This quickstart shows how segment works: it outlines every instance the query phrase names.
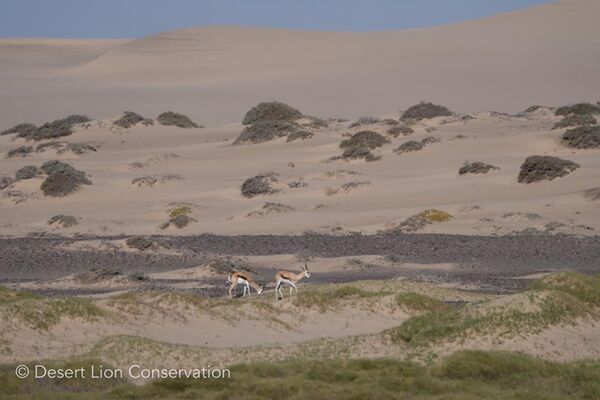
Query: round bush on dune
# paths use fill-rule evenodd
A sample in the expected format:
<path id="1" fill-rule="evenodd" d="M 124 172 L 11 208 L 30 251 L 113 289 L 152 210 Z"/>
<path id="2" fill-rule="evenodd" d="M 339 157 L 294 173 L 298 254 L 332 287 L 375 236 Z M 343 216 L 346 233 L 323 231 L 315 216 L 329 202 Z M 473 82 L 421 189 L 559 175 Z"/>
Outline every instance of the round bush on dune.
<path id="1" fill-rule="evenodd" d="M 518 183 L 531 183 L 554 179 L 566 176 L 580 167 L 580 165 L 572 161 L 550 156 L 529 156 L 522 165 L 518 178 Z"/>
<path id="2" fill-rule="evenodd" d="M 22 134 L 26 135 L 35 130 L 36 129 L 36 125 L 29 123 L 22 123 L 1 132 L 0 131 L 0 135 L 16 134 Z"/>
<path id="3" fill-rule="evenodd" d="M 60 119 L 47 123 L 45 123 L 39 127 L 33 130 L 28 130 L 20 132 L 18 136 L 30 140 L 34 140 L 36 141 L 52 139 L 60 137 L 67 136 L 72 134 L 74 125 L 91 121 L 91 119 L 84 115 L 79 115 L 75 114 L 62 119 Z"/>
<path id="4" fill-rule="evenodd" d="M 419 121 L 424 119 L 428 119 L 445 116 L 452 116 L 455 114 L 447 108 L 443 106 L 427 102 L 423 102 L 409 108 L 402 114 L 401 119 L 406 120 L 415 120 Z"/>
<path id="5" fill-rule="evenodd" d="M 68 228 L 73 226 L 78 225 L 78 221 L 76 217 L 67 215 L 61 215 L 56 215 L 52 217 L 48 220 L 48 224 L 51 225 L 58 223 L 60 225 L 64 228 Z"/>
<path id="6" fill-rule="evenodd" d="M 600 106 L 588 103 L 579 103 L 574 105 L 564 106 L 560 107 L 556 109 L 555 114 L 559 116 L 577 115 L 596 114 L 600 114 Z"/>
<path id="7" fill-rule="evenodd" d="M 82 185 L 91 185 L 92 183 L 83 172 L 76 169 L 70 165 L 60 161 L 55 160 L 44 163 L 41 169 L 49 175 L 40 187 L 44 195 L 51 197 L 63 197 L 74 192 Z"/>
<path id="8" fill-rule="evenodd" d="M 23 167 L 16 171 L 15 175 L 15 179 L 18 180 L 23 180 L 30 179 L 36 176 L 39 172 L 39 170 L 37 166 L 32 165 L 28 165 Z"/>
<path id="9" fill-rule="evenodd" d="M 261 195 L 268 195 L 272 194 L 276 192 L 272 185 L 276 180 L 273 174 L 262 174 L 249 178 L 242 184 L 241 189 L 241 193 L 244 197 L 248 198 L 252 198 Z"/>
<path id="10" fill-rule="evenodd" d="M 114 125 L 116 125 L 126 129 L 138 124 L 138 123 L 142 123 L 145 125 L 153 125 L 153 120 L 145 118 L 138 114 L 134 112 L 129 111 L 125 111 L 119 119 L 114 122 Z"/>
<path id="11" fill-rule="evenodd" d="M 563 128 L 573 127 L 587 125 L 593 125 L 597 123 L 596 118 L 589 114 L 585 114 L 581 115 L 574 114 L 572 115 L 565 116 L 562 120 L 558 122 L 554 125 L 553 130 Z"/>
<path id="12" fill-rule="evenodd" d="M 411 141 L 406 142 L 401 145 L 396 149 L 395 148 L 394 152 L 400 154 L 410 152 L 419 151 L 423 149 L 425 147 L 424 144 L 418 141 L 411 140 Z"/>
<path id="13" fill-rule="evenodd" d="M 304 115 L 298 110 L 284 103 L 274 101 L 272 102 L 263 102 L 251 108 L 246 114 L 242 122 L 244 125 L 248 125 L 264 121 L 294 121 L 303 117 Z"/>
<path id="14" fill-rule="evenodd" d="M 580 149 L 591 149 L 600 147 L 600 126 L 584 126 L 568 130 L 563 135 L 562 140 L 567 146 Z"/>
<path id="15" fill-rule="evenodd" d="M 175 126 L 181 128 L 197 128 L 201 127 L 201 126 L 192 121 L 190 118 L 182 114 L 177 113 L 170 111 L 160 114 L 157 118 L 158 122 L 162 125 L 169 126 Z"/>
<path id="16" fill-rule="evenodd" d="M 378 133 L 371 131 L 361 131 L 353 135 L 348 139 L 341 142 L 339 146 L 342 149 L 350 147 L 362 147 L 370 149 L 374 149 L 380 147 L 389 142 L 389 140 L 382 135 Z"/>
<path id="17" fill-rule="evenodd" d="M 500 169 L 494 165 L 478 162 L 470 162 L 472 163 L 466 162 L 459 170 L 459 175 L 470 174 L 485 174 L 493 170 Z"/>
<path id="18" fill-rule="evenodd" d="M 7 158 L 21 157 L 25 157 L 29 154 L 33 152 L 34 150 L 32 146 L 20 146 L 20 147 L 13 149 L 9 150 L 7 153 Z"/>
<path id="19" fill-rule="evenodd" d="M 249 126 L 245 127 L 238 137 L 233 143 L 235 145 L 246 143 L 260 143 L 276 139 L 282 137 L 294 134 L 295 135 L 299 135 L 306 131 L 302 130 L 297 124 L 287 121 L 267 120 L 256 122 Z"/>

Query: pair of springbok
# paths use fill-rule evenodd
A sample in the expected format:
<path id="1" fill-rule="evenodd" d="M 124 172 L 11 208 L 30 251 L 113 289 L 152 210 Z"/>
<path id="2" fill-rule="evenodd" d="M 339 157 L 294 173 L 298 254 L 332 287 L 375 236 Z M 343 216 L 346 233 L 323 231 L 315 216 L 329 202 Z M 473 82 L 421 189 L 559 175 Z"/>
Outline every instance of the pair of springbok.
<path id="1" fill-rule="evenodd" d="M 283 298 L 283 294 L 281 289 L 284 284 L 290 286 L 290 295 L 292 294 L 294 289 L 298 291 L 296 284 L 304 278 L 310 278 L 310 273 L 307 264 L 305 263 L 304 267 L 301 267 L 302 271 L 300 273 L 296 273 L 288 271 L 278 271 L 275 275 L 275 283 L 276 281 L 275 293 L 276 299 Z M 264 289 L 264 286 L 258 284 L 249 274 L 242 272 L 233 272 L 228 275 L 227 282 L 230 286 L 228 291 L 230 299 L 233 297 L 232 290 L 238 285 L 243 285 L 243 298 L 250 294 L 250 287 L 254 288 L 260 295 Z"/>

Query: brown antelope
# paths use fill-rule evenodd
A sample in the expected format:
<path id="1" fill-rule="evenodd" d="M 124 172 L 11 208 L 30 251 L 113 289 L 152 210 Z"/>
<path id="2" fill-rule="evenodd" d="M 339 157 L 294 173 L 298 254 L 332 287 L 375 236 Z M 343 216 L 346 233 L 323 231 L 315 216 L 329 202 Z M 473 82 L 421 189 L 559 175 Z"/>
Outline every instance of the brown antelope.
<path id="1" fill-rule="evenodd" d="M 260 295 L 263 290 L 263 286 L 256 283 L 252 277 L 245 273 L 239 272 L 234 271 L 229 274 L 227 278 L 227 283 L 230 284 L 228 293 L 230 298 L 233 298 L 232 291 L 237 285 L 241 284 L 244 288 L 243 297 L 250 296 L 250 287 L 253 287 Z"/>
<path id="2" fill-rule="evenodd" d="M 281 285 L 286 284 L 290 286 L 290 297 L 294 289 L 298 290 L 296 284 L 298 282 L 305 277 L 308 278 L 310 277 L 310 273 L 308 269 L 306 262 L 303 268 L 301 266 L 302 272 L 299 273 L 295 273 L 287 271 L 278 271 L 275 276 L 276 286 L 275 291 L 276 299 L 280 299 L 279 295 L 283 300 L 283 295 L 281 289 Z"/>

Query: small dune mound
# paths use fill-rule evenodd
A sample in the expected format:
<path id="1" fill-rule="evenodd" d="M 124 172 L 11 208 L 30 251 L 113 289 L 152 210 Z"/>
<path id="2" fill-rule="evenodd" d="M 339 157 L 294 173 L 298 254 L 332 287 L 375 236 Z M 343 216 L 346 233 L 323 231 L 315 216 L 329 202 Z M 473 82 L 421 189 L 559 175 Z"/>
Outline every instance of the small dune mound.
<path id="1" fill-rule="evenodd" d="M 534 113 L 542 109 L 546 109 L 549 107 L 538 105 L 532 105 L 523 111 L 521 114 L 529 114 Z"/>
<path id="2" fill-rule="evenodd" d="M 248 125 L 266 121 L 286 121 L 290 122 L 304 117 L 304 115 L 298 110 L 284 103 L 275 101 L 271 102 L 263 102 L 251 108 L 246 114 L 242 122 L 244 125 Z"/>
<path id="3" fill-rule="evenodd" d="M 405 125 L 399 125 L 393 127 L 388 130 L 387 130 L 386 134 L 387 134 L 393 137 L 397 137 L 401 135 L 406 136 L 411 134 L 414 133 L 413 129 Z"/>
<path id="4" fill-rule="evenodd" d="M 422 142 L 412 140 L 404 143 L 394 150 L 395 153 L 399 154 L 418 151 L 422 150 L 425 146 Z"/>
<path id="5" fill-rule="evenodd" d="M 30 140 L 39 141 L 53 139 L 60 137 L 67 136 L 72 134 L 74 125 L 91 121 L 89 117 L 82 115 L 71 115 L 65 118 L 46 123 L 32 130 L 27 130 L 20 132 L 18 136 Z"/>
<path id="6" fill-rule="evenodd" d="M 9 158 L 21 157 L 25 157 L 30 154 L 33 153 L 34 150 L 32 146 L 20 146 L 20 147 L 13 149 L 9 150 L 7 153 L 6 157 Z"/>
<path id="7" fill-rule="evenodd" d="M 125 111 L 122 116 L 113 123 L 115 125 L 127 129 L 140 123 L 147 126 L 155 124 L 152 119 L 145 118 L 138 114 L 134 112 L 129 111 Z"/>
<path id="8" fill-rule="evenodd" d="M 430 119 L 438 117 L 445 117 L 452 116 L 455 114 L 447 108 L 443 106 L 434 104 L 429 102 L 422 102 L 418 104 L 411 107 L 404 112 L 401 117 L 402 120 L 413 120 L 420 121 L 426 119 Z"/>
<path id="9" fill-rule="evenodd" d="M 594 114 L 600 114 L 600 106 L 589 103 L 580 103 L 572 105 L 563 106 L 556 109 L 555 114 L 558 116 L 579 115 Z"/>
<path id="10" fill-rule="evenodd" d="M 591 149 L 600 147 L 600 126 L 596 125 L 594 126 L 583 126 L 568 130 L 563 134 L 562 139 L 563 143 L 570 147 L 580 149 Z"/>
<path id="11" fill-rule="evenodd" d="M 190 223 L 194 222 L 198 222 L 197 220 L 193 218 L 188 215 L 178 215 L 176 216 L 171 218 L 165 223 L 161 225 L 161 229 L 166 229 L 172 226 L 176 227 L 177 229 L 181 229 L 188 226 Z"/>
<path id="12" fill-rule="evenodd" d="M 142 251 L 153 250 L 157 250 L 162 247 L 167 248 L 169 247 L 167 243 L 144 236 L 135 236 L 128 238 L 124 243 L 130 248 Z"/>
<path id="13" fill-rule="evenodd" d="M 303 130 L 298 130 L 289 134 L 287 138 L 287 142 L 291 142 L 299 140 L 306 140 L 311 139 L 314 135 L 314 133 L 309 131 Z"/>
<path id="14" fill-rule="evenodd" d="M 377 123 L 380 122 L 380 119 L 375 117 L 369 116 L 363 116 L 358 119 L 358 120 L 354 122 L 349 125 L 349 128 L 353 128 L 362 126 L 367 125 L 372 125 Z"/>
<path id="15" fill-rule="evenodd" d="M 15 175 L 15 179 L 18 180 L 24 180 L 33 178 L 38 175 L 40 171 L 38 167 L 33 165 L 27 165 L 23 167 L 16 171 Z"/>
<path id="16" fill-rule="evenodd" d="M 44 195 L 51 197 L 63 197 L 78 190 L 81 185 L 91 185 L 92 183 L 87 177 L 85 173 L 76 169 L 67 163 L 56 160 L 52 160 L 43 164 L 41 168 L 48 176 L 40 187 Z"/>
<path id="17" fill-rule="evenodd" d="M 184 179 L 180 175 L 174 174 L 167 174 L 165 175 L 155 175 L 149 176 L 137 177 L 132 180 L 131 184 L 138 187 L 153 187 L 158 184 L 159 185 L 163 185 L 169 182 L 174 181 L 181 181 Z"/>
<path id="18" fill-rule="evenodd" d="M 360 132 L 353 134 L 350 138 L 345 140 L 340 143 L 340 148 L 344 149 L 351 147 L 363 147 L 371 150 L 380 147 L 389 142 L 384 136 L 378 133 L 371 131 L 360 131 Z"/>
<path id="19" fill-rule="evenodd" d="M 339 187 L 327 188 L 326 193 L 327 196 L 331 196 L 336 195 L 342 193 L 348 193 L 360 187 L 371 185 L 371 181 L 350 181 L 352 182 L 347 182 L 343 184 Z"/>
<path id="20" fill-rule="evenodd" d="M 557 273 L 546 276 L 535 281 L 530 287 L 531 290 L 555 290 L 567 293 L 579 300 L 585 303 L 600 306 L 600 276 L 588 276 L 575 272 L 564 272 L 562 273 Z"/>
<path id="21" fill-rule="evenodd" d="M 270 195 L 275 193 L 278 191 L 272 186 L 277 183 L 276 174 L 272 173 L 266 173 L 249 178 L 242 184 L 241 188 L 241 192 L 242 196 L 247 198 L 251 198 L 262 195 Z"/>
<path id="22" fill-rule="evenodd" d="M 260 143 L 270 141 L 282 137 L 288 136 L 288 142 L 291 141 L 312 137 L 312 133 L 303 129 L 297 124 L 293 122 L 273 120 L 267 120 L 265 121 L 259 121 L 245 128 L 244 129 L 233 143 L 235 145 L 246 143 Z"/>
<path id="23" fill-rule="evenodd" d="M 381 157 L 377 156 L 371 152 L 369 148 L 361 146 L 352 146 L 345 149 L 341 156 L 342 159 L 347 160 L 354 160 L 363 159 L 368 162 L 379 160 Z M 336 159 L 339 157 L 335 157 Z"/>
<path id="24" fill-rule="evenodd" d="M 200 128 L 203 127 L 194 122 L 188 117 L 182 114 L 177 113 L 175 112 L 169 111 L 161 114 L 157 117 L 157 121 L 162 125 L 167 126 L 175 126 L 181 128 Z"/>
<path id="25" fill-rule="evenodd" d="M 531 183 L 554 179 L 566 176 L 580 167 L 580 165 L 574 162 L 550 156 L 529 156 L 522 165 L 518 178 L 518 183 Z"/>
<path id="26" fill-rule="evenodd" d="M 17 134 L 19 134 L 19 136 L 24 137 L 36 129 L 36 125 L 29 123 L 22 123 L 8 129 L 1 132 L 0 131 L 0 135 Z"/>
<path id="27" fill-rule="evenodd" d="M 386 232 L 389 233 L 409 233 L 416 232 L 431 224 L 451 221 L 454 217 L 449 213 L 436 209 L 429 209 L 421 212 L 408 218 L 396 227 Z"/>
<path id="28" fill-rule="evenodd" d="M 500 169 L 493 165 L 477 161 L 475 162 L 467 162 L 459 169 L 459 175 L 470 174 L 485 174 L 493 170 Z"/>
<path id="29" fill-rule="evenodd" d="M 600 187 L 596 187 L 598 188 L 593 188 L 585 191 L 584 193 L 584 197 L 588 200 L 593 201 L 600 200 Z"/>
<path id="30" fill-rule="evenodd" d="M 15 180 L 13 177 L 7 176 L 0 176 L 0 190 L 2 190 L 6 188 L 12 184 Z"/>
<path id="31" fill-rule="evenodd" d="M 282 214 L 292 212 L 296 210 L 294 208 L 280 203 L 270 202 L 266 202 L 259 210 L 253 211 L 247 214 L 247 218 L 264 218 L 270 215 L 277 214 Z"/>
<path id="32" fill-rule="evenodd" d="M 589 114 L 581 114 L 583 115 L 575 114 L 571 114 L 573 115 L 568 115 L 554 125 L 553 130 L 564 128 L 581 126 L 588 125 L 595 125 L 597 122 L 596 118 Z"/>
<path id="33" fill-rule="evenodd" d="M 192 213 L 192 211 L 190 207 L 184 206 L 180 206 L 171 210 L 170 214 L 169 212 L 169 217 L 171 218 L 175 218 L 180 215 L 188 215 Z"/>
<path id="34" fill-rule="evenodd" d="M 55 224 L 59 225 L 64 228 L 69 228 L 73 226 L 78 225 L 78 221 L 76 217 L 67 215 L 65 215 L 59 214 L 61 215 L 56 215 L 52 217 L 47 221 L 48 225 L 55 225 Z"/>

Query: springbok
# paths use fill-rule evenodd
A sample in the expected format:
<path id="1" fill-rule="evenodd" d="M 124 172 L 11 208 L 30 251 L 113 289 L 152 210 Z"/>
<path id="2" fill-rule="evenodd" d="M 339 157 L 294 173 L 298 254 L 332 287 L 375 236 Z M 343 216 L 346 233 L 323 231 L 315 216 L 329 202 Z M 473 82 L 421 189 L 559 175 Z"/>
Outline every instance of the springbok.
<path id="1" fill-rule="evenodd" d="M 263 286 L 256 283 L 252 277 L 245 273 L 239 272 L 234 271 L 229 274 L 227 278 L 227 282 L 230 286 L 228 292 L 230 298 L 233 298 L 232 291 L 238 284 L 244 285 L 243 297 L 250 296 L 250 287 L 252 287 L 256 290 L 258 294 L 261 294 L 263 290 Z"/>
<path id="2" fill-rule="evenodd" d="M 308 269 L 306 262 L 303 268 L 301 266 L 302 272 L 298 273 L 295 273 L 287 271 L 278 271 L 275 276 L 276 286 L 275 291 L 276 299 L 280 299 L 279 294 L 283 300 L 283 295 L 281 289 L 281 285 L 286 284 L 290 286 L 290 297 L 293 292 L 293 289 L 296 289 L 296 294 L 298 290 L 296 284 L 298 282 L 305 277 L 308 278 L 310 277 L 310 273 Z"/>

